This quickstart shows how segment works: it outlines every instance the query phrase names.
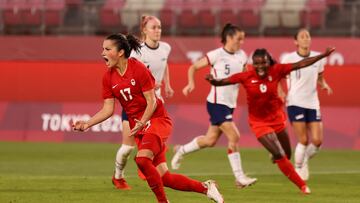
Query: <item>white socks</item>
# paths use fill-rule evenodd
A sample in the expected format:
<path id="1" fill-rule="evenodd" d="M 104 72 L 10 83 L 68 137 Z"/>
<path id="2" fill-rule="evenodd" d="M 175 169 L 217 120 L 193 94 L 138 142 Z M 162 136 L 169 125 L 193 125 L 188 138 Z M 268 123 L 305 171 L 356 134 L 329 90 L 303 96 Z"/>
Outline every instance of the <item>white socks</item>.
<path id="1" fill-rule="evenodd" d="M 197 143 L 197 138 L 194 138 L 192 141 L 184 145 L 180 146 L 179 152 L 182 156 L 183 155 L 196 151 L 200 149 L 200 147 Z"/>
<path id="2" fill-rule="evenodd" d="M 237 179 L 244 176 L 244 174 L 241 163 L 241 157 L 239 152 L 234 152 L 229 154 L 228 153 L 228 158 L 234 175 L 236 179 Z"/>
<path id="3" fill-rule="evenodd" d="M 130 145 L 122 144 L 120 148 L 118 150 L 116 155 L 115 168 L 115 173 L 114 175 L 116 179 L 124 178 L 124 169 L 131 152 L 132 152 L 135 147 Z"/>
<path id="4" fill-rule="evenodd" d="M 318 147 L 313 144 L 312 143 L 307 146 L 304 145 L 300 143 L 298 143 L 295 149 L 295 166 L 296 168 L 300 168 L 302 167 L 304 162 L 306 162 L 311 158 L 316 155 L 317 152 L 319 151 L 320 147 Z"/>
<path id="5" fill-rule="evenodd" d="M 311 144 L 308 145 L 306 151 L 306 155 L 309 159 L 316 155 L 319 150 L 320 150 L 320 147 L 318 147 L 315 145 L 311 143 Z"/>
<path id="6" fill-rule="evenodd" d="M 301 168 L 303 165 L 305 157 L 306 150 L 307 146 L 300 143 L 299 142 L 296 146 L 295 151 L 295 156 L 294 154 L 295 160 L 295 168 Z"/>

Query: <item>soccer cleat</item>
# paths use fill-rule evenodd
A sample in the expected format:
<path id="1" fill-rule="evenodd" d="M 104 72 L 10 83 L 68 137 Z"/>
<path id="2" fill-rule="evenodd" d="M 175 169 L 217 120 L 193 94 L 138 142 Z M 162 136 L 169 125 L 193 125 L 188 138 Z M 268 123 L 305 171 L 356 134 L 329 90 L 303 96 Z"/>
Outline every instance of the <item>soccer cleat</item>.
<path id="1" fill-rule="evenodd" d="M 257 179 L 258 178 L 251 178 L 244 175 L 245 176 L 242 176 L 238 178 L 236 178 L 235 184 L 238 188 L 242 188 L 250 186 L 256 183 Z"/>
<path id="2" fill-rule="evenodd" d="M 138 177 L 143 180 L 145 181 L 146 179 L 145 175 L 139 170 L 141 169 L 136 170 L 138 171 Z"/>
<path id="3" fill-rule="evenodd" d="M 305 181 L 307 181 L 309 178 L 309 171 L 308 162 L 304 162 L 304 163 L 301 169 L 301 174 L 302 172 L 301 178 Z"/>
<path id="4" fill-rule="evenodd" d="M 299 176 L 300 176 L 302 180 L 307 181 L 309 178 L 309 174 L 308 163 L 306 163 L 308 162 L 304 163 L 302 167 L 296 167 L 295 170 Z"/>
<path id="5" fill-rule="evenodd" d="M 179 145 L 175 145 L 173 149 L 174 153 L 175 153 L 171 161 L 171 166 L 173 170 L 178 170 L 180 167 L 181 163 L 180 163 L 183 158 L 183 156 L 180 152 L 180 150 L 181 146 Z"/>
<path id="6" fill-rule="evenodd" d="M 306 185 L 304 185 L 303 187 L 302 185 L 301 192 L 306 195 L 311 194 L 311 192 L 310 188 Z"/>
<path id="7" fill-rule="evenodd" d="M 123 190 L 130 190 L 131 188 L 127 183 L 124 178 L 117 179 L 113 176 L 112 178 L 112 182 L 114 186 L 118 189 Z"/>
<path id="8" fill-rule="evenodd" d="M 218 190 L 217 186 L 214 180 L 208 180 L 203 183 L 207 189 L 207 197 L 217 203 L 224 203 L 224 201 L 223 197 Z"/>

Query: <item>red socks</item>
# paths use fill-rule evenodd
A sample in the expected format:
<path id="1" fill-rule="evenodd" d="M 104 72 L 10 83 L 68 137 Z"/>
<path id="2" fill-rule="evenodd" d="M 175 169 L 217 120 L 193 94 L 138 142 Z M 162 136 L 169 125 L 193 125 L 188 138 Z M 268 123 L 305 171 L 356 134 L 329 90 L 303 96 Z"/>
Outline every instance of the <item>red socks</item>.
<path id="1" fill-rule="evenodd" d="M 149 158 L 141 157 L 136 157 L 135 161 L 137 165 L 140 170 L 145 176 L 149 186 L 157 198 L 158 202 L 167 202 L 165 191 L 163 186 L 169 187 L 176 190 L 185 191 L 189 191 L 206 194 L 207 188 L 200 182 L 179 174 L 171 174 L 168 170 L 161 178 L 157 171 L 155 166 L 153 166 L 152 162 Z"/>
<path id="2" fill-rule="evenodd" d="M 293 166 L 289 160 L 285 157 L 282 158 L 275 161 L 279 168 L 285 176 L 286 176 L 295 184 L 301 189 L 302 187 L 306 185 L 306 184 L 300 177 L 296 172 Z"/>
<path id="3" fill-rule="evenodd" d="M 172 174 L 168 171 L 163 175 L 162 179 L 164 186 L 169 187 L 176 190 L 185 191 L 191 191 L 201 193 L 205 193 L 208 191 L 207 190 L 201 182 L 194 180 L 191 179 L 185 176 L 178 174 Z"/>
<path id="4" fill-rule="evenodd" d="M 142 157 L 137 157 L 136 156 L 135 161 L 138 167 L 145 176 L 149 186 L 153 192 L 156 196 L 158 202 L 162 202 L 166 203 L 167 201 L 166 195 L 164 190 L 162 181 L 160 176 L 156 169 L 156 167 L 152 165 L 152 160 L 148 158 Z"/>

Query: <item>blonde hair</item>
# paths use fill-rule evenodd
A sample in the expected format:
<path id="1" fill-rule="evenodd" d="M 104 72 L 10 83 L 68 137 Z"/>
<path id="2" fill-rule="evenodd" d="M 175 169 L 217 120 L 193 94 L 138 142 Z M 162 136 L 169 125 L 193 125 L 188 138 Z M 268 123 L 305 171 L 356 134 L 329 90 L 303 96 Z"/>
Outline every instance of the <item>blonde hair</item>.
<path id="1" fill-rule="evenodd" d="M 160 21 L 156 16 L 148 15 L 143 15 L 141 18 L 140 26 L 141 40 L 144 41 L 145 41 L 146 35 L 143 30 L 146 26 L 149 21 L 155 19 Z"/>

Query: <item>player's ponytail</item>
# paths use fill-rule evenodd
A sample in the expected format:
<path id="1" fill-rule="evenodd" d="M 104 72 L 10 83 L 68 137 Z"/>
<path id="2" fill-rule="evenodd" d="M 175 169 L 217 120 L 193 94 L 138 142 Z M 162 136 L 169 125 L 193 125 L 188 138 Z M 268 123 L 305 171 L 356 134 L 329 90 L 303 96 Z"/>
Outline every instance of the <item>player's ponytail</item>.
<path id="1" fill-rule="evenodd" d="M 125 55 L 127 59 L 130 56 L 131 52 L 131 50 L 133 50 L 138 53 L 140 53 L 141 44 L 140 40 L 133 35 L 129 34 L 126 37 L 127 40 L 129 44 L 130 48 L 128 55 L 126 53 Z"/>
<path id="2" fill-rule="evenodd" d="M 277 63 L 270 54 L 265 48 L 260 48 L 262 49 L 256 49 L 252 56 L 254 60 L 254 57 L 263 57 L 267 56 L 268 60 L 269 60 L 270 66 L 271 66 Z"/>
<path id="3" fill-rule="evenodd" d="M 126 36 L 120 33 L 116 34 L 113 34 L 106 37 L 106 40 L 112 40 L 116 46 L 118 51 L 123 50 L 124 50 L 124 52 L 125 58 L 129 58 L 130 55 L 132 50 L 134 50 L 137 52 L 139 52 L 141 47 L 140 42 L 137 38 L 130 34 L 129 34 Z"/>
<path id="4" fill-rule="evenodd" d="M 221 35 L 221 41 L 224 45 L 226 44 L 226 40 L 227 36 L 234 36 L 238 30 L 240 32 L 245 32 L 242 29 L 237 26 L 234 25 L 230 23 L 227 23 L 223 28 Z"/>

